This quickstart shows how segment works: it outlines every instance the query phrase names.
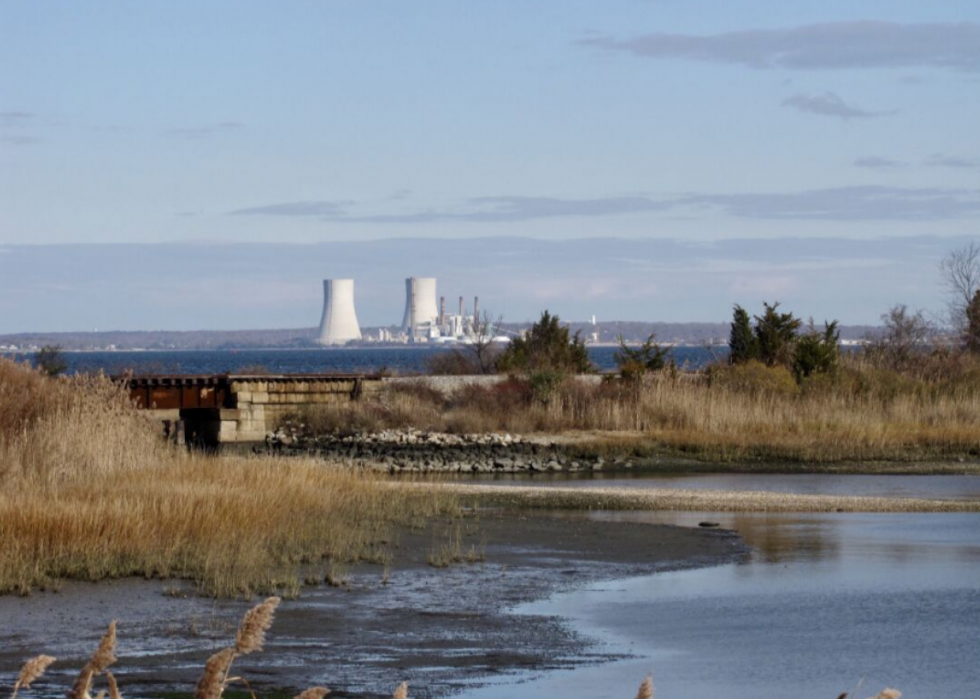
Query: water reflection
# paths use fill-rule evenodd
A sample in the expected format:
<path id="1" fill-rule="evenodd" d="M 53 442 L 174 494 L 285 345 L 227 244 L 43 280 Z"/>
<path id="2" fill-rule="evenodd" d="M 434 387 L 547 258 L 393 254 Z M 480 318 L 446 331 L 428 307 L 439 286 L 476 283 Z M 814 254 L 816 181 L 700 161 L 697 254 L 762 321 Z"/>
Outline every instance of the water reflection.
<path id="1" fill-rule="evenodd" d="M 584 516 L 625 521 L 640 521 L 693 526 L 706 518 L 739 531 L 755 551 L 746 564 L 659 574 L 604 584 L 555 596 L 552 600 L 523 608 L 522 612 L 559 614 L 571 620 L 575 627 L 633 655 L 635 659 L 549 676 L 522 685 L 490 687 L 463 695 L 469 699 L 528 699 L 560 692 L 565 699 L 633 696 L 637 679 L 653 669 L 659 695 L 679 699 L 772 699 L 837 696 L 865 677 L 864 697 L 887 685 L 901 688 L 906 699 L 980 696 L 980 514 L 774 514 L 602 512 Z"/>

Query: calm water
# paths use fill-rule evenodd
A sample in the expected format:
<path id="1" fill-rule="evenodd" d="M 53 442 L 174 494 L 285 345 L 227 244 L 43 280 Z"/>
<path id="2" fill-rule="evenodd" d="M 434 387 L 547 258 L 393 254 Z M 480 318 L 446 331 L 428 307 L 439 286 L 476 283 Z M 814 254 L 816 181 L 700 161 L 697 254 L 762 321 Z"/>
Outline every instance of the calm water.
<path id="1" fill-rule="evenodd" d="M 553 487 L 602 487 L 655 488 L 735 491 L 755 491 L 818 495 L 980 500 L 980 475 L 950 475 L 932 476 L 910 475 L 852 475 L 794 474 L 666 474 L 638 471 L 633 473 L 561 474 L 505 474 L 470 477 L 496 485 L 545 485 Z"/>
<path id="2" fill-rule="evenodd" d="M 670 699 L 785 699 L 794 697 L 824 699 L 848 690 L 856 697 L 872 696 L 886 686 L 901 688 L 904 699 L 934 699 L 938 697 L 980 697 L 980 514 L 847 514 L 595 513 L 593 517 L 694 526 L 706 517 L 738 531 L 754 549 L 750 563 L 660 574 L 596 585 L 518 609 L 519 613 L 554 613 L 569 619 L 573 626 L 636 658 L 547 676 L 524 684 L 490 686 L 463 694 L 466 699 L 528 699 L 557 695 L 567 699 L 618 699 L 635 696 L 637 684 L 652 670 L 658 695 Z"/>
<path id="3" fill-rule="evenodd" d="M 158 373 L 210 374 L 239 372 L 243 369 L 260 367 L 272 373 L 369 373 L 387 370 L 403 374 L 426 373 L 428 359 L 435 353 L 448 351 L 444 348 L 424 347 L 390 347 L 386 348 L 339 348 L 296 350 L 127 351 L 105 352 L 66 352 L 65 357 L 70 372 L 104 372 L 110 374 L 119 374 L 131 371 L 138 374 Z M 702 348 L 680 347 L 671 351 L 676 363 L 693 368 L 704 365 L 712 360 L 712 353 Z M 615 347 L 593 347 L 588 350 L 593 363 L 601 370 L 614 368 Z M 21 354 L 8 356 L 25 357 Z"/>

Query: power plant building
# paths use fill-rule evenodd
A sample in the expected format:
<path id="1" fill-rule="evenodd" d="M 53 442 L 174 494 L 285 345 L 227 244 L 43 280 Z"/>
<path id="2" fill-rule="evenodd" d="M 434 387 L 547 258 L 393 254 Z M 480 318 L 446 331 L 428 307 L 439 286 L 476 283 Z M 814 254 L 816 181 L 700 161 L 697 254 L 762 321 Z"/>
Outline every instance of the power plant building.
<path id="1" fill-rule="evenodd" d="M 418 330 L 423 326 L 432 328 L 437 325 L 440 315 L 437 303 L 436 288 L 436 278 L 411 278 L 406 279 L 406 306 L 401 328 L 411 337 L 415 337 Z"/>
<path id="2" fill-rule="evenodd" d="M 361 334 L 354 306 L 354 279 L 329 279 L 323 281 L 324 302 L 317 343 L 321 345 L 337 345 L 344 344 L 352 340 L 361 340 Z"/>

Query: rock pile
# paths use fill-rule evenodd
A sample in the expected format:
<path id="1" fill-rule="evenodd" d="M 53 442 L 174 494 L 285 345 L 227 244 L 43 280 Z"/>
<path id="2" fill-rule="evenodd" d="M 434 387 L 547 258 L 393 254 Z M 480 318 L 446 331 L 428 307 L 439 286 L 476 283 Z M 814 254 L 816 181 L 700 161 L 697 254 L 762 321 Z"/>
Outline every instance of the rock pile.
<path id="1" fill-rule="evenodd" d="M 601 457 L 583 457 L 569 454 L 561 444 L 506 434 L 470 434 L 464 435 L 424 432 L 409 428 L 343 436 L 331 435 L 305 435 L 293 430 L 281 430 L 266 437 L 266 444 L 273 452 L 300 454 L 336 459 L 347 459 L 381 471 L 391 472 L 516 473 L 526 472 L 593 471 L 611 467 L 632 468 L 632 462 L 620 458 L 608 463 Z"/>

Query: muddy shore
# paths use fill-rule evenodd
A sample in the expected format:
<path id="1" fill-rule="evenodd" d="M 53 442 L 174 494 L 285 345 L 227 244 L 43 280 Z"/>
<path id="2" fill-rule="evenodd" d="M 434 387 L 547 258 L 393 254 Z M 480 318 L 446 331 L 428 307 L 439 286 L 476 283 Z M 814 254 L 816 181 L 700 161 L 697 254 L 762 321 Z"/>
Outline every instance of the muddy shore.
<path id="1" fill-rule="evenodd" d="M 748 551 L 740 538 L 728 531 L 563 518 L 517 512 L 482 512 L 459 523 L 440 523 L 420 532 L 404 532 L 392 544 L 393 559 L 386 583 L 383 566 L 364 565 L 347 573 L 345 586 L 305 586 L 299 599 L 283 601 L 263 652 L 238 660 L 235 668 L 262 694 L 285 694 L 316 684 L 329 686 L 337 697 L 387 697 L 400 681 L 409 681 L 413 697 L 446 697 L 472 685 L 616 658 L 594 640 L 572 633 L 559 618 L 508 613 L 517 604 L 543 598 L 554 592 L 601 579 L 728 562 L 743 558 Z M 191 692 L 208 655 L 229 642 L 248 601 L 202 599 L 170 581 L 127 580 L 94 584 L 68 583 L 58 592 L 43 592 L 27 598 L 0 597 L 0 691 L 8 687 L 25 658 L 44 652 L 60 659 L 26 696 L 60 697 L 111 619 L 119 620 L 116 673 L 126 697 L 172 696 L 171 692 Z M 451 546 L 458 535 L 462 552 L 479 561 L 437 569 L 426 561 Z"/>

